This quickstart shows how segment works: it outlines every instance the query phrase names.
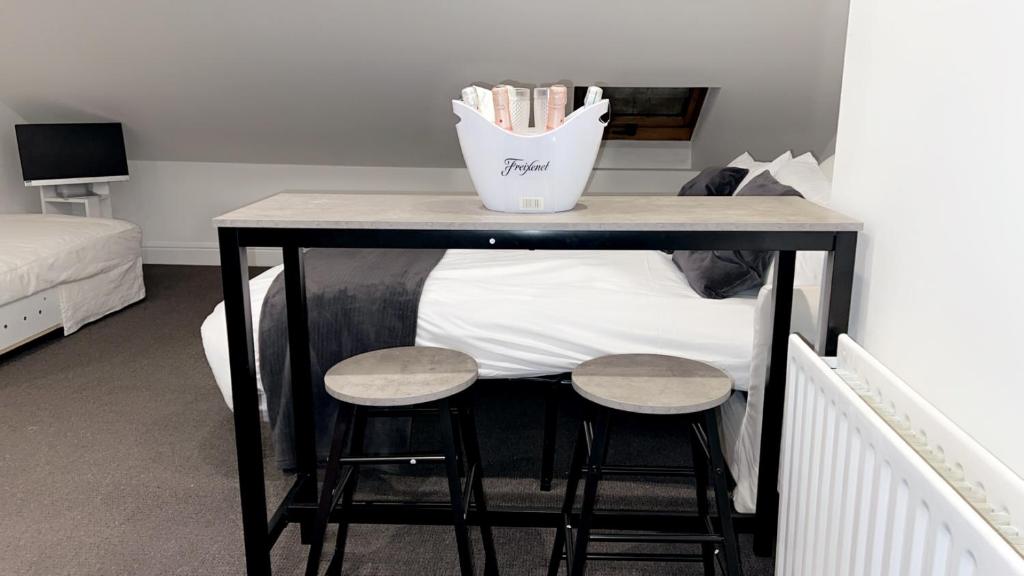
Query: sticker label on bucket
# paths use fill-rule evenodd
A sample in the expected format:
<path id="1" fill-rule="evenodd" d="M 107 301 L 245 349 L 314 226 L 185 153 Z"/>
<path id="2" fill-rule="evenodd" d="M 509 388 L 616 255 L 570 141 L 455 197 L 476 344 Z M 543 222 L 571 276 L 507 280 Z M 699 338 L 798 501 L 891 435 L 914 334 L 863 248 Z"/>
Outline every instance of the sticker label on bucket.
<path id="1" fill-rule="evenodd" d="M 544 197 L 523 197 L 519 199 L 519 206 L 520 210 L 544 210 Z"/>

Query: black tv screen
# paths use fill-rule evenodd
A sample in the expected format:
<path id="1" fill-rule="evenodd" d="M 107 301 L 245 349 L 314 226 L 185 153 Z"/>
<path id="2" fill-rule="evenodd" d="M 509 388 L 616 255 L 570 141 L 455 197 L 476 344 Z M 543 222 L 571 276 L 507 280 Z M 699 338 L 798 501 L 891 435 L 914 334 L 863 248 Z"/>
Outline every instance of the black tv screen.
<path id="1" fill-rule="evenodd" d="M 120 123 L 82 123 L 78 124 L 24 124 L 15 126 L 23 176 L 24 181 L 111 178 L 123 179 L 128 176 L 128 171 L 122 127 Z"/>

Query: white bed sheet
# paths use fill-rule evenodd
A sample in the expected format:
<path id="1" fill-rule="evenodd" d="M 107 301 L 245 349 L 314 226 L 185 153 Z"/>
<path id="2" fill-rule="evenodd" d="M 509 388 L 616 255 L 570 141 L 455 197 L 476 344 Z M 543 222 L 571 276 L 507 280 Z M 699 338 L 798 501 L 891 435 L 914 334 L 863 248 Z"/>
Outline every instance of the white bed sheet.
<path id="1" fill-rule="evenodd" d="M 86 323 L 144 297 L 141 254 L 141 231 L 138 226 L 121 220 L 58 215 L 24 214 L 0 214 L 0 306 L 56 286 L 61 299 L 61 313 L 65 334 L 70 334 Z"/>
<path id="2" fill-rule="evenodd" d="M 416 344 L 458 349 L 475 357 L 483 378 L 509 378 L 569 372 L 580 362 L 603 354 L 637 352 L 671 354 L 707 361 L 729 373 L 739 391 L 721 411 L 726 458 L 738 485 L 734 497 L 738 510 L 751 513 L 754 509 L 767 345 L 770 333 L 771 286 L 746 296 L 722 300 L 703 299 L 691 289 L 669 255 L 651 251 L 484 251 L 450 250 L 428 277 L 420 300 Z M 232 407 L 225 318 L 221 302 L 201 326 L 202 338 L 207 358 L 226 403 Z M 262 304 L 270 285 L 282 268 L 271 268 L 250 281 L 254 335 L 258 333 Z M 804 292 L 799 291 L 794 313 L 798 316 L 815 307 Z M 255 353 L 261 410 L 266 418 L 265 400 L 259 376 L 259 349 L 256 341 Z"/>

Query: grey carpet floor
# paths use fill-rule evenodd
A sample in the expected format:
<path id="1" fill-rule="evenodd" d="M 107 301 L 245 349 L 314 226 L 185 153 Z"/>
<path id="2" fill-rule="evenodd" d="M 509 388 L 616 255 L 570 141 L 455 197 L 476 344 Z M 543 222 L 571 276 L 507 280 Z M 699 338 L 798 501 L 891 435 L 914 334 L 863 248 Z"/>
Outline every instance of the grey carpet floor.
<path id="1" fill-rule="evenodd" d="M 0 359 L 0 575 L 235 575 L 244 573 L 238 492 L 231 417 L 206 366 L 198 326 L 220 299 L 219 270 L 201 267 L 146 266 L 147 300 L 88 326 L 68 337 L 48 338 Z M 552 494 L 539 493 L 534 477 L 540 445 L 541 397 L 534 388 L 482 383 L 478 387 L 478 418 L 489 496 L 494 504 L 557 506 L 562 485 L 558 481 Z M 443 527 L 355 526 L 350 533 L 346 574 L 401 575 L 451 574 L 457 571 L 451 530 Z M 609 459 L 628 460 L 635 455 L 653 454 L 660 460 L 683 460 L 688 449 L 669 421 L 628 420 L 618 423 Z M 496 529 L 497 550 L 503 574 L 543 574 L 552 535 L 548 529 Z M 672 483 L 609 482 L 602 484 L 601 503 L 616 506 L 685 506 L 692 498 L 692 488 Z M 437 498 L 444 493 L 442 481 L 421 471 L 411 477 L 388 474 L 372 475 L 360 488 Z M 305 552 L 295 527 L 287 528 L 273 553 L 275 574 L 301 574 Z M 590 574 L 699 574 L 694 566 L 594 563 Z M 576 415 L 569 397 L 560 430 L 558 470 L 564 470 Z M 771 575 L 771 562 L 750 555 L 750 538 L 742 537 L 744 568 L 747 575 Z M 289 478 L 273 468 L 271 451 L 265 442 L 269 497 L 280 498 Z M 416 422 L 417 438 L 429 443 L 430 424 Z"/>

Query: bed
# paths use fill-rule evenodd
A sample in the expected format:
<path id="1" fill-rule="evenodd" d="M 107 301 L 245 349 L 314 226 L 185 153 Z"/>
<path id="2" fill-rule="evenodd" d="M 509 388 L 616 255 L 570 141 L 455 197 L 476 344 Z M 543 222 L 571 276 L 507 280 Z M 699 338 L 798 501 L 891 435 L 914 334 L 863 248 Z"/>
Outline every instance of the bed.
<path id="1" fill-rule="evenodd" d="M 723 409 L 722 423 L 727 460 L 738 484 L 733 497 L 739 512 L 755 511 L 761 408 L 766 371 L 767 346 L 770 339 L 771 285 L 733 299 L 707 300 L 692 290 L 668 254 L 650 251 L 491 251 L 449 250 L 428 277 L 420 299 L 416 336 L 417 345 L 450 347 L 470 354 L 477 360 L 483 378 L 518 378 L 569 372 L 582 361 L 604 354 L 634 352 L 674 354 L 706 361 L 729 373 L 737 391 Z M 221 302 L 201 327 L 205 353 L 227 406 L 232 405 L 225 318 Z M 794 303 L 793 328 L 807 335 L 815 333 L 818 287 L 798 287 Z M 254 333 L 258 333 L 263 301 L 273 279 L 281 272 L 281 266 L 267 270 L 249 282 Z M 261 412 L 267 413 L 259 377 Z M 259 374 L 258 341 L 255 354 Z"/>
<path id="2" fill-rule="evenodd" d="M 0 214 L 0 309 L 0 353 L 6 352 L 51 331 L 62 328 L 65 335 L 71 334 L 86 324 L 140 300 L 145 297 L 141 253 L 141 230 L 133 224 L 121 220 L 59 215 L 25 214 Z"/>

